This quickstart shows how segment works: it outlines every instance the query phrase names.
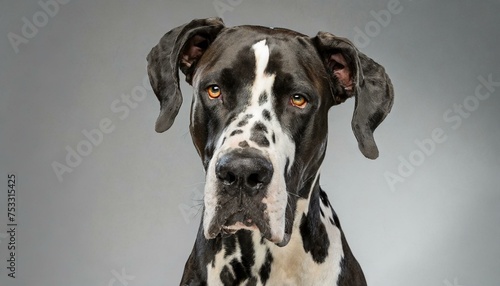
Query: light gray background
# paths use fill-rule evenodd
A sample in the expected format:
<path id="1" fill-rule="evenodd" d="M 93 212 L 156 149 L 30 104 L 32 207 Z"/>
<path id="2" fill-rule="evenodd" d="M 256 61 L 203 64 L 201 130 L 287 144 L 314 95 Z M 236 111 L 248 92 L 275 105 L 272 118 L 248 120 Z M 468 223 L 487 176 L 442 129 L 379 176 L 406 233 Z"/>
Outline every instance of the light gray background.
<path id="1" fill-rule="evenodd" d="M 330 196 L 352 249 L 364 269 L 369 285 L 397 286 L 430 285 L 495 286 L 500 284 L 500 134 L 499 130 L 500 86 L 493 87 L 489 99 L 474 101 L 479 76 L 500 83 L 499 52 L 500 3 L 496 1 L 422 1 L 400 0 L 399 13 L 391 15 L 390 23 L 376 24 L 374 13 L 387 9 L 388 0 L 284 1 L 225 0 L 215 1 L 72 1 L 64 5 L 16 52 L 8 38 L 9 32 L 22 36 L 23 16 L 30 21 L 43 10 L 37 1 L 10 1 L 2 0 L 0 18 L 0 285 L 131 285 L 176 285 L 194 241 L 198 224 L 204 177 L 202 168 L 188 133 L 188 118 L 191 88 L 183 83 L 184 104 L 172 129 L 163 134 L 155 134 L 154 127 L 159 105 L 148 83 L 143 86 L 146 69 L 146 55 L 165 32 L 194 18 L 217 16 L 216 6 L 225 3 L 230 9 L 221 14 L 228 26 L 250 24 L 290 28 L 314 36 L 320 29 L 355 40 L 361 30 L 372 34 L 360 49 L 385 67 L 394 84 L 396 97 L 393 111 L 375 133 L 382 156 L 373 162 L 361 156 L 350 128 L 353 100 L 330 110 L 329 148 L 322 169 L 321 183 Z M 86 140 L 81 131 L 99 128 L 99 122 L 107 117 L 115 128 L 69 173 L 63 174 L 61 182 L 53 171 L 52 162 L 64 164 L 68 146 L 73 149 Z M 8 278 L 6 269 L 7 175 L 11 171 L 17 175 L 17 279 Z M 422 158 L 416 141 L 430 138 L 437 127 L 447 138 Z M 465 102 L 478 103 L 460 125 L 443 118 L 457 115 L 452 108 Z M 112 111 L 113 106 L 123 108 L 122 95 L 128 96 L 147 87 L 147 98 L 134 101 L 128 113 Z M 398 171 L 402 160 L 411 160 L 419 165 L 405 174 Z M 402 177 L 392 190 L 385 176 L 388 172 Z M 118 280 L 117 273 L 127 274 L 127 279 Z"/>

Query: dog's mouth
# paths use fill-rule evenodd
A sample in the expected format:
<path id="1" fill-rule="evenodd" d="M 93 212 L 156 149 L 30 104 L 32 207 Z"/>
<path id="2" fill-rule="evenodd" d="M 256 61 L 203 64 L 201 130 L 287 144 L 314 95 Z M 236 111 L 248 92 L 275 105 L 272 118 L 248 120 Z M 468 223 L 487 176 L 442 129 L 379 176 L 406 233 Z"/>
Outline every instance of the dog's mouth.
<path id="1" fill-rule="evenodd" d="M 233 149 L 229 148 L 217 152 L 211 158 L 207 171 L 204 202 L 203 231 L 206 239 L 215 239 L 216 237 L 232 235 L 241 230 L 251 231 L 252 235 L 256 235 L 268 241 L 278 245 L 284 245 L 288 243 L 291 231 L 287 218 L 288 198 L 285 179 L 278 175 L 280 170 L 286 171 L 289 160 L 286 164 L 277 159 L 275 153 L 271 156 L 266 152 L 253 148 L 247 148 Z"/>
<path id="2" fill-rule="evenodd" d="M 218 236 L 219 234 L 223 237 L 232 235 L 241 230 L 259 231 L 263 238 L 280 246 L 286 245 L 289 241 L 290 235 L 286 233 L 273 233 L 268 222 L 260 215 L 252 215 L 244 211 L 239 211 L 235 213 L 227 215 L 219 215 L 218 218 L 213 220 L 205 234 L 207 239 L 212 239 Z"/>
<path id="3" fill-rule="evenodd" d="M 239 230 L 241 229 L 245 229 L 253 231 L 260 230 L 260 229 L 256 224 L 253 219 L 246 215 L 242 213 L 236 213 L 228 218 L 221 228 L 222 233 L 227 235 L 231 235 L 235 233 Z"/>
<path id="4" fill-rule="evenodd" d="M 269 225 L 262 220 L 264 219 L 254 219 L 255 215 L 252 216 L 246 212 L 241 210 L 231 214 L 219 214 L 212 222 L 209 227 L 207 234 L 209 239 L 214 238 L 220 234 L 226 235 L 230 235 L 235 233 L 241 229 L 245 229 L 255 231 L 260 231 L 264 234 L 264 230 L 269 229 Z"/>

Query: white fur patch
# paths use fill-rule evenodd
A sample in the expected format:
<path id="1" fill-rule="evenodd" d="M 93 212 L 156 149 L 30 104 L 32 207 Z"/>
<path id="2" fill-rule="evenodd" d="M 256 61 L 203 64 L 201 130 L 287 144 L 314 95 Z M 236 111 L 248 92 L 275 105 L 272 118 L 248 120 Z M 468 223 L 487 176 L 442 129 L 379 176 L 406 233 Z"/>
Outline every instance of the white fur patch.
<path id="1" fill-rule="evenodd" d="M 337 285 L 338 280 L 341 270 L 340 263 L 343 257 L 343 251 L 341 237 L 341 231 L 334 225 L 322 218 L 322 221 L 327 231 L 330 244 L 328 251 L 328 256 L 324 263 L 319 264 L 313 260 L 311 254 L 304 251 L 303 240 L 299 230 L 302 214 L 307 212 L 309 204 L 309 199 L 300 199 L 297 203 L 297 209 L 294 222 L 294 229 L 289 244 L 284 247 L 279 247 L 271 243 L 267 243 L 273 256 L 273 263 L 271 269 L 270 278 L 267 285 L 307 285 L 328 286 Z M 326 217 L 333 217 L 331 209 L 324 207 L 321 201 L 319 203 Z"/>

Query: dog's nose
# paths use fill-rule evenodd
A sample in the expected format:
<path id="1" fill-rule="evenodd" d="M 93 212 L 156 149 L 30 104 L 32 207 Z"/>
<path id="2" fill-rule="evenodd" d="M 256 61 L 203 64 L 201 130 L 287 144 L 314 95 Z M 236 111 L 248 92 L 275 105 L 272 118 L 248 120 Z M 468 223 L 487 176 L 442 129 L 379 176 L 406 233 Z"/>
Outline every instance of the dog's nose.
<path id="1" fill-rule="evenodd" d="M 254 196 L 266 186 L 270 183 L 273 175 L 273 166 L 257 149 L 249 148 L 232 151 L 222 156 L 217 163 L 216 168 L 216 173 L 218 180 L 228 187 L 224 189 L 233 196 L 239 189 L 251 196 Z"/>

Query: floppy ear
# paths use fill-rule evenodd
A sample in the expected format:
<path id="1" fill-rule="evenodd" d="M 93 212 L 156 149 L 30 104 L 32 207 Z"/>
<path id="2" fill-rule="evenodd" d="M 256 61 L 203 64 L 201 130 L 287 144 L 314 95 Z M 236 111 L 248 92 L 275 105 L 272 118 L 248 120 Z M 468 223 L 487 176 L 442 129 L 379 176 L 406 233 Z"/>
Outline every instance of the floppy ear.
<path id="1" fill-rule="evenodd" d="M 176 28 L 168 32 L 162 37 L 160 41 L 150 52 L 147 57 L 148 65 L 148 73 L 151 85 L 155 94 L 160 102 L 160 113 L 155 126 L 155 130 L 160 133 L 169 129 L 172 125 L 182 103 L 182 95 L 179 86 L 179 68 L 186 76 L 186 81 L 191 85 L 192 75 L 196 64 L 208 47 L 214 40 L 219 32 L 224 28 L 224 24 L 221 18 L 210 18 L 206 19 L 198 19 L 194 20 L 189 23 Z"/>
<path id="2" fill-rule="evenodd" d="M 338 37 L 326 32 L 319 32 L 313 40 L 324 62 L 325 67 L 330 75 L 332 92 L 334 100 L 334 105 L 340 104 L 350 97 L 355 96 L 355 107 L 352 122 L 352 129 L 357 140 L 359 148 L 366 158 L 375 159 L 380 155 L 372 133 L 376 128 L 385 118 L 392 108 L 394 95 L 391 82 L 383 67 L 362 53 L 358 51 L 354 45 L 347 39 Z"/>

